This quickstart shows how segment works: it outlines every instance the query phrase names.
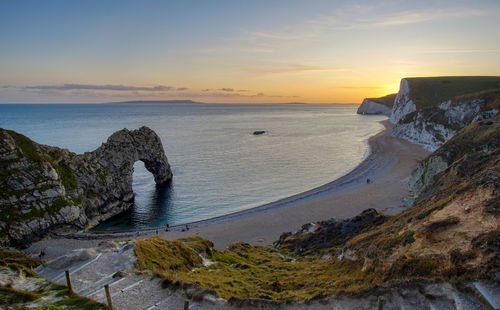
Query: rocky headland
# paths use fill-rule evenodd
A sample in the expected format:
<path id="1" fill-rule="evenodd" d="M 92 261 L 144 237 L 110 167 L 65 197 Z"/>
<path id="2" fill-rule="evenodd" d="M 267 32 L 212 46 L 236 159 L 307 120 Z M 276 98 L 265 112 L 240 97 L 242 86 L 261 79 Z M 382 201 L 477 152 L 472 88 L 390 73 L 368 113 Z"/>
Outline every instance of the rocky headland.
<path id="1" fill-rule="evenodd" d="M 370 115 L 370 114 L 375 115 L 386 115 L 390 117 L 395 98 L 397 94 L 392 94 L 377 98 L 365 98 L 360 106 L 358 107 L 357 114 Z"/>
<path id="2" fill-rule="evenodd" d="M 495 116 L 500 110 L 500 77 L 430 77 L 426 78 L 405 78 L 401 80 L 400 89 L 395 99 L 390 117 L 390 121 L 394 124 L 392 134 L 423 146 L 428 150 L 433 151 L 450 139 L 463 128 L 472 123 Z"/>
<path id="3" fill-rule="evenodd" d="M 96 150 L 82 154 L 76 154 L 64 149 L 39 144 L 16 132 L 0 128 L 0 242 L 2 246 L 25 247 L 49 234 L 66 233 L 90 228 L 107 219 L 131 208 L 135 202 L 132 187 L 133 164 L 138 160 L 143 161 L 146 167 L 153 175 L 157 184 L 163 184 L 172 179 L 171 170 L 160 139 L 155 132 L 145 126 L 133 131 L 123 129 L 113 134 Z"/>

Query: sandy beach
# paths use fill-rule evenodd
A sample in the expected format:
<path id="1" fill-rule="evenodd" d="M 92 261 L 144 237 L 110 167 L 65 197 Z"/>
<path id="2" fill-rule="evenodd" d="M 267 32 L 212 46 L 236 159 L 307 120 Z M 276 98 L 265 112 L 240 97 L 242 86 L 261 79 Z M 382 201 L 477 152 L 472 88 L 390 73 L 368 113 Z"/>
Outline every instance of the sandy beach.
<path id="1" fill-rule="evenodd" d="M 214 242 L 216 248 L 220 249 L 225 247 L 232 242 L 241 241 L 256 245 L 270 245 L 284 232 L 298 230 L 303 224 L 333 218 L 346 218 L 354 216 L 368 208 L 374 208 L 386 214 L 396 214 L 406 209 L 401 199 L 408 195 L 407 178 L 418 162 L 430 153 L 421 147 L 390 135 L 391 126 L 388 121 L 384 121 L 385 130 L 370 138 L 371 155 L 355 169 L 344 177 L 318 188 L 266 205 L 253 209 L 222 217 L 190 224 L 190 230 L 186 232 L 161 232 L 161 236 L 168 239 L 175 239 L 187 236 L 199 235 Z M 369 178 L 371 183 L 366 183 Z"/>
<path id="2" fill-rule="evenodd" d="M 147 230 L 134 232 L 97 234 L 84 232 L 69 236 L 43 240 L 31 246 L 27 251 L 35 253 L 44 247 L 49 257 L 56 257 L 68 249 L 90 247 L 104 239 L 128 239 L 141 238 L 158 233 L 162 238 L 175 239 L 191 236 L 199 236 L 213 241 L 217 249 L 222 249 L 231 243 L 238 241 L 259 245 L 270 245 L 284 232 L 295 231 L 304 224 L 331 218 L 346 218 L 354 216 L 368 208 L 374 208 L 386 214 L 396 214 L 405 209 L 402 199 L 408 195 L 407 178 L 419 160 L 430 154 L 421 147 L 390 135 L 391 124 L 387 121 L 382 121 L 386 129 L 369 139 L 371 153 L 361 164 L 348 174 L 332 182 L 306 192 L 255 208 L 215 218 L 189 224 L 189 230 L 183 232 L 185 225 L 172 227 L 167 233 L 162 229 Z"/>

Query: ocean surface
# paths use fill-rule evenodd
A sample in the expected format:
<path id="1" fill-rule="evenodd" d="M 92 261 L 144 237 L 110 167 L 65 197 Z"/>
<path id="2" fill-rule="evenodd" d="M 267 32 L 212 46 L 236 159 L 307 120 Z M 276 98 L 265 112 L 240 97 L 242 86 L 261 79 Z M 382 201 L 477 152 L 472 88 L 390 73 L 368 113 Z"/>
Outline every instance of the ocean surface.
<path id="1" fill-rule="evenodd" d="M 123 128 L 135 129 L 145 125 L 153 129 L 161 138 L 174 175 L 172 185 L 162 188 L 156 187 L 152 176 L 140 161 L 135 164 L 133 189 L 136 195 L 136 205 L 134 209 L 98 226 L 95 230 L 129 230 L 180 224 L 205 219 L 254 207 L 302 192 L 327 183 L 344 175 L 356 167 L 368 154 L 368 138 L 384 128 L 379 122 L 386 118 L 382 116 L 364 116 L 356 114 L 357 105 L 306 105 L 300 104 L 268 105 L 188 104 L 73 104 L 23 105 L 0 105 L 0 127 L 17 131 L 39 143 L 62 147 L 77 153 L 94 150 L 114 132 Z M 251 134 L 257 130 L 265 130 L 265 134 L 257 136 Z"/>

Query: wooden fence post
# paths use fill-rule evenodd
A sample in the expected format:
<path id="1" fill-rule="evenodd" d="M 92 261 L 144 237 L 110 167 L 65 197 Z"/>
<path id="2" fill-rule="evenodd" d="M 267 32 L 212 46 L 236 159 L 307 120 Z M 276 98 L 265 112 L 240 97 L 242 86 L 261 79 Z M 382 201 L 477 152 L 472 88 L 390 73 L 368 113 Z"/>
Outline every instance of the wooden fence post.
<path id="1" fill-rule="evenodd" d="M 378 310 L 383 310 L 385 305 L 385 301 L 386 302 L 384 298 L 380 297 L 378 297 Z"/>
<path id="2" fill-rule="evenodd" d="M 73 293 L 70 277 L 69 271 L 67 269 L 65 272 L 66 280 L 69 292 L 71 294 Z"/>
<path id="3" fill-rule="evenodd" d="M 112 299 L 109 289 L 109 285 L 104 285 L 104 287 L 106 295 L 108 306 L 110 310 L 114 310 L 113 304 L 112 303 Z"/>

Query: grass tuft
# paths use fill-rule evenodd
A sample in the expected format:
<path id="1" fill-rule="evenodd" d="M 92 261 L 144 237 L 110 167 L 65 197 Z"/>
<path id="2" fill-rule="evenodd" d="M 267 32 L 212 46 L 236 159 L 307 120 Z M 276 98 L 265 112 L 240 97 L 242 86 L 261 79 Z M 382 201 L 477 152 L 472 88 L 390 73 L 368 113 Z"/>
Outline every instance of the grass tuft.
<path id="1" fill-rule="evenodd" d="M 213 263 L 205 267 L 200 265 L 194 266 L 186 261 L 179 263 L 178 255 L 172 254 L 178 251 L 176 247 L 186 250 L 177 244 L 181 241 L 167 241 L 155 236 L 149 239 L 142 240 L 136 243 L 136 252 L 141 270 L 149 269 L 163 278 L 166 286 L 183 287 L 196 286 L 201 288 L 205 291 L 213 292 L 218 296 L 227 300 L 238 301 L 254 298 L 282 301 L 310 300 L 332 294 L 337 291 L 342 290 L 354 292 L 367 289 L 381 283 L 381 277 L 372 271 L 362 272 L 362 263 L 351 261 L 338 261 L 334 259 L 322 259 L 318 257 L 297 257 L 266 247 L 253 246 L 241 242 L 230 245 L 226 250 L 220 251 L 212 250 L 211 259 Z M 208 244 L 202 239 L 197 239 L 196 243 Z M 182 264 L 183 268 L 171 268 L 172 265 L 177 266 Z M 184 240 L 191 243 L 196 240 Z M 187 248 L 188 251 L 195 252 Z"/>

